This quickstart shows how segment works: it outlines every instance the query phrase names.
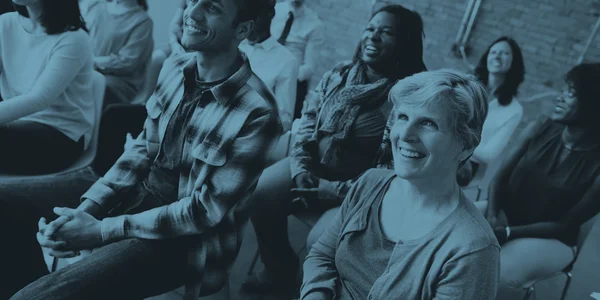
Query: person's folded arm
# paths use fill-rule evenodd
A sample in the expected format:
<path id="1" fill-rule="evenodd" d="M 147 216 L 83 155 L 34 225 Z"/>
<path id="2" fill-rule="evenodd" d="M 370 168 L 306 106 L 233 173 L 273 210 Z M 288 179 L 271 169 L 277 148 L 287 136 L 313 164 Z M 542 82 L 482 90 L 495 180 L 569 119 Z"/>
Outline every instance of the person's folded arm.
<path id="1" fill-rule="evenodd" d="M 293 119 L 296 99 L 298 72 L 298 66 L 296 61 L 294 59 L 294 63 L 287 64 L 279 75 L 277 79 L 274 93 L 278 104 L 280 104 L 279 110 L 280 112 L 280 117 L 284 126 L 284 131 L 290 130 Z"/>
<path id="2" fill-rule="evenodd" d="M 179 49 L 183 51 L 180 41 L 182 35 L 183 27 L 183 17 L 184 11 L 186 7 L 186 0 L 180 0 L 173 17 L 169 25 L 169 44 L 171 49 Z"/>
<path id="3" fill-rule="evenodd" d="M 298 74 L 298 79 L 301 81 L 310 81 L 314 73 L 315 68 L 318 64 L 319 59 L 321 55 L 320 52 L 323 47 L 325 43 L 323 34 L 320 23 L 319 26 L 310 32 L 307 38 L 307 42 L 304 55 L 304 59 L 300 65 Z"/>
<path id="4" fill-rule="evenodd" d="M 228 150 L 227 160 L 223 166 L 215 167 L 205 181 L 198 181 L 194 183 L 194 189 L 191 195 L 173 203 L 133 215 L 124 215 L 103 219 L 101 224 L 103 240 L 107 242 L 128 238 L 159 239 L 166 239 L 181 236 L 201 234 L 219 223 L 234 205 L 246 202 L 252 194 L 256 186 L 258 179 L 264 168 L 268 150 L 273 146 L 281 132 L 281 126 L 275 112 L 265 111 L 253 116 L 246 123 Z"/>
<path id="5" fill-rule="evenodd" d="M 598 176 L 590 187 L 584 194 L 581 200 L 571 209 L 557 222 L 543 222 L 520 226 L 510 227 L 510 234 L 509 239 L 521 238 L 525 237 L 538 238 L 557 239 L 563 241 L 571 237 L 578 232 L 580 226 L 595 215 L 600 212 L 600 201 L 597 200 L 600 198 L 600 176 Z"/>
<path id="6" fill-rule="evenodd" d="M 96 67 L 102 72 L 106 74 L 123 75 L 129 75 L 137 68 L 142 65 L 147 65 L 151 56 L 148 55 L 150 49 L 152 49 L 154 44 L 152 36 L 153 28 L 153 23 L 151 19 L 147 19 L 135 27 L 130 34 L 125 45 L 116 53 L 113 53 L 107 56 L 96 57 L 94 60 Z"/>
<path id="7" fill-rule="evenodd" d="M 452 258 L 444 264 L 441 274 L 439 275 L 435 293 L 433 300 L 468 299 L 479 300 L 491 300 L 495 299 L 500 275 L 500 248 L 496 245 L 490 245 L 482 249 L 456 258 Z"/>
<path id="8" fill-rule="evenodd" d="M 320 98 L 321 92 L 317 90 L 308 101 L 304 111 L 300 119 L 300 123 L 298 131 L 293 137 L 293 144 L 290 155 L 291 178 L 294 179 L 299 174 L 307 172 L 308 167 L 313 161 L 312 153 L 307 149 L 311 147 L 316 148 L 316 144 L 317 142 L 314 136 L 317 129 L 317 120 L 320 108 Z"/>
<path id="9" fill-rule="evenodd" d="M 510 139 L 521 120 L 522 116 L 522 112 L 514 115 L 503 124 L 500 129 L 493 133 L 489 133 L 493 135 L 488 138 L 486 144 L 480 144 L 475 150 L 471 158 L 476 163 L 488 165 L 494 160 L 498 158 L 500 154 L 506 147 Z"/>
<path id="10" fill-rule="evenodd" d="M 43 70 L 29 92 L 10 98 L 0 102 L 0 124 L 4 124 L 41 111 L 60 101 L 59 97 L 67 88 L 86 65 L 92 57 L 91 47 L 88 40 L 83 35 L 72 35 L 68 41 L 51 50 L 48 61 Z"/>
<path id="11" fill-rule="evenodd" d="M 533 139 L 543 123 L 539 121 L 533 121 L 528 124 L 519 134 L 514 145 L 510 148 L 505 157 L 503 157 L 501 165 L 496 173 L 490 183 L 487 213 L 490 217 L 490 213 L 495 217 L 499 210 L 499 203 L 505 196 L 508 181 L 515 167 L 527 150 L 532 139 Z"/>

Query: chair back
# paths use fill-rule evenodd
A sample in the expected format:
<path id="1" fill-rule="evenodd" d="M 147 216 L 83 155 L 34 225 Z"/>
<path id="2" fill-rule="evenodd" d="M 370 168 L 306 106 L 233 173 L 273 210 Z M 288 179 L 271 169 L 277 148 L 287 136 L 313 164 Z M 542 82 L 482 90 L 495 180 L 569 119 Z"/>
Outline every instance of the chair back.
<path id="1" fill-rule="evenodd" d="M 81 156 L 70 166 L 64 170 L 53 174 L 33 175 L 0 174 L 0 180 L 11 179 L 29 179 L 34 178 L 37 176 L 53 176 L 77 170 L 79 170 L 92 165 L 97 153 L 99 136 L 100 122 L 105 91 L 106 81 L 105 76 L 96 71 L 93 71 L 92 78 L 92 93 L 94 104 L 94 123 L 92 129 L 92 134 L 90 139 L 86 146 L 87 146 Z"/>
<path id="2" fill-rule="evenodd" d="M 92 130 L 92 135 L 90 141 L 81 157 L 71 166 L 65 170 L 60 173 L 62 173 L 84 168 L 91 165 L 95 159 L 98 148 L 99 132 L 100 127 L 106 82 L 105 77 L 100 73 L 94 70 L 93 75 L 93 94 L 95 107 L 94 116 L 94 124 Z"/>

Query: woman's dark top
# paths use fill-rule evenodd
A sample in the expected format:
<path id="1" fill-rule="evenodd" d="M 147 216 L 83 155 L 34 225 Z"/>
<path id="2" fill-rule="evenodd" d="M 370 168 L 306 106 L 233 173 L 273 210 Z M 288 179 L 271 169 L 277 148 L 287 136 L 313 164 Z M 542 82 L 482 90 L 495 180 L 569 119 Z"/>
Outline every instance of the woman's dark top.
<path id="1" fill-rule="evenodd" d="M 504 210 L 511 226 L 519 226 L 542 222 L 560 222 L 568 218 L 572 222 L 568 225 L 580 225 L 586 221 L 584 217 L 590 214 L 582 214 L 586 209 L 582 209 L 581 205 L 576 208 L 577 203 L 585 204 L 581 201 L 585 194 L 600 174 L 600 149 L 588 151 L 571 151 L 565 148 L 562 138 L 562 133 L 565 127 L 564 125 L 548 120 L 540 128 L 535 136 L 530 142 L 525 153 L 518 162 L 510 177 L 505 200 L 499 206 Z M 567 244 L 574 244 L 577 236 L 577 232 L 571 232 L 560 239 Z M 597 208 L 596 201 L 587 201 L 588 210 Z M 570 151 L 561 162 L 560 158 L 562 151 Z M 578 230 L 578 226 L 573 226 L 572 230 Z"/>

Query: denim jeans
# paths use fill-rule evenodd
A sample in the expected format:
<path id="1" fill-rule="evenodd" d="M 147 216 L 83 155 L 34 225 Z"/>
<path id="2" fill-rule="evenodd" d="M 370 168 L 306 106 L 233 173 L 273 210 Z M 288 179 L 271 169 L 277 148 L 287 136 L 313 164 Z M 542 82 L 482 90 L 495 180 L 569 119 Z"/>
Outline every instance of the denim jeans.
<path id="1" fill-rule="evenodd" d="M 259 179 L 256 190 L 253 194 L 251 220 L 256 234 L 259 253 L 266 270 L 269 274 L 284 279 L 294 276 L 299 266 L 299 259 L 290 244 L 288 232 L 288 215 L 295 212 L 292 202 L 294 196 L 290 190 L 296 185 L 291 178 L 290 159 L 285 158 L 265 169 Z M 323 212 L 332 207 L 331 203 L 318 201 L 312 204 L 310 211 Z"/>
<path id="2" fill-rule="evenodd" d="M 129 239 L 110 244 L 104 247 L 78 262 L 49 275 L 36 239 L 37 223 L 40 217 L 54 219 L 52 209 L 57 206 L 74 207 L 79 206 L 79 197 L 99 178 L 89 169 L 59 176 L 47 176 L 31 181 L 12 180 L 0 182 L 0 235 L 4 240 L 0 249 L 0 255 L 4 260 L 3 266 L 0 270 L 0 299 L 50 300 L 55 299 L 141 299 L 169 291 L 185 284 L 187 260 L 187 242 L 194 237 L 179 238 L 171 240 L 151 240 Z M 150 193 L 145 193 L 142 203 L 136 210 L 140 211 L 161 205 Z M 132 191 L 131 196 L 139 196 L 134 194 L 138 191 Z"/>

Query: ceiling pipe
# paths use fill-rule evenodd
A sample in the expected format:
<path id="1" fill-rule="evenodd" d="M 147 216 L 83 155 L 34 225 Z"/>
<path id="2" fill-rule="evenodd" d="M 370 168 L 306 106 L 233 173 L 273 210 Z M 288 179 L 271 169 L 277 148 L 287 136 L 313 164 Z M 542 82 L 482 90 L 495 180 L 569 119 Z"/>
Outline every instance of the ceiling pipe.
<path id="1" fill-rule="evenodd" d="M 469 0 L 467 4 L 467 7 L 464 14 L 456 37 L 455 44 L 459 45 L 463 35 L 465 31 L 466 26 L 472 11 L 473 5 L 475 1 L 476 0 Z"/>
<path id="2" fill-rule="evenodd" d="M 470 36 L 471 31 L 478 13 L 482 0 L 475 0 L 475 4 L 472 12 L 471 15 L 468 26 L 467 25 L 466 31 L 462 38 L 461 45 L 465 45 L 467 43 L 468 39 Z"/>
<path id="3" fill-rule="evenodd" d="M 467 8 L 463 17 L 455 45 L 455 49 L 457 49 L 460 56 L 464 64 L 468 66 L 471 70 L 475 70 L 475 66 L 469 62 L 468 57 L 466 51 L 466 44 L 469 38 L 471 31 L 476 19 L 482 0 L 469 0 Z"/>

